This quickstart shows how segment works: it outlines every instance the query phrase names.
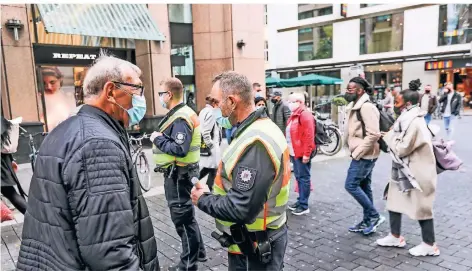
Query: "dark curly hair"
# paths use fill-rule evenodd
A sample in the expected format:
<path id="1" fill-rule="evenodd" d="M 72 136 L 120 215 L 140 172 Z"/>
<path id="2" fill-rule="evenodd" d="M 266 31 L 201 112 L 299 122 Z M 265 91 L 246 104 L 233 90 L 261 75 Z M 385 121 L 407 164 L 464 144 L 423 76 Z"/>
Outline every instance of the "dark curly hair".
<path id="1" fill-rule="evenodd" d="M 400 92 L 401 97 L 402 96 L 405 103 L 409 102 L 413 105 L 415 105 L 419 103 L 420 97 L 419 91 L 420 87 L 422 84 L 420 81 L 420 79 L 416 79 L 409 82 L 409 89 L 406 89 Z"/>
<path id="2" fill-rule="evenodd" d="M 373 94 L 373 90 L 371 86 L 364 78 L 360 77 L 354 77 L 348 82 L 351 83 L 355 83 L 358 87 L 359 88 L 363 89 L 367 93 L 370 95 Z"/>
<path id="3" fill-rule="evenodd" d="M 267 108 L 267 102 L 265 98 L 260 96 L 258 97 L 256 97 L 255 100 L 255 104 L 259 103 L 260 101 L 264 101 L 264 102 Z"/>

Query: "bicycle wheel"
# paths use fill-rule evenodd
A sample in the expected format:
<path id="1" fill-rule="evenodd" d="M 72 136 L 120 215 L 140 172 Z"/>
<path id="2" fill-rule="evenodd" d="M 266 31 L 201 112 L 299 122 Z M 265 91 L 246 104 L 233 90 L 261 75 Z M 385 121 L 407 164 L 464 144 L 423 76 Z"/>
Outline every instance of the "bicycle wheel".
<path id="1" fill-rule="evenodd" d="M 339 152 L 341 148 L 341 142 L 342 138 L 340 133 L 338 129 L 332 126 L 328 126 L 325 131 L 327 136 L 330 140 L 327 143 L 320 146 L 320 151 L 324 154 L 328 156 L 332 156 Z"/>
<path id="2" fill-rule="evenodd" d="M 137 157 L 137 159 L 135 165 L 137 172 L 140 185 L 143 190 L 147 192 L 151 189 L 151 173 L 149 164 L 144 152 L 140 152 Z"/>

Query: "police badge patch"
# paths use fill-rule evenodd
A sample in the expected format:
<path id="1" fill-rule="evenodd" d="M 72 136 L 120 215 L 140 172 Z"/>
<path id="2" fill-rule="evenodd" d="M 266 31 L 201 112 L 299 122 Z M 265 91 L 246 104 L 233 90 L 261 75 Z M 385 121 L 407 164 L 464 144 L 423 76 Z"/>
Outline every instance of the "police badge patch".
<path id="1" fill-rule="evenodd" d="M 178 132 L 175 137 L 175 142 L 180 145 L 184 143 L 185 141 L 186 135 L 183 133 Z"/>
<path id="2" fill-rule="evenodd" d="M 238 167 L 237 175 L 235 181 L 235 187 L 239 190 L 243 192 L 250 190 L 253 187 L 255 179 L 257 172 L 257 170 L 252 168 L 244 167 L 240 166 L 242 167 Z"/>

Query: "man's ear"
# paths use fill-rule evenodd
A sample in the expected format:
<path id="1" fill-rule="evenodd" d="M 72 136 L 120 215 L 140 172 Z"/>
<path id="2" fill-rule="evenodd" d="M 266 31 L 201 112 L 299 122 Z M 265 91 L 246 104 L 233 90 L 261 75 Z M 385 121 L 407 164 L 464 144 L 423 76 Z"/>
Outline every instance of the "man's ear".
<path id="1" fill-rule="evenodd" d="M 105 95 L 104 99 L 115 102 L 115 91 L 116 87 L 114 83 L 111 82 L 107 82 L 104 86 L 103 90 L 102 95 Z"/>

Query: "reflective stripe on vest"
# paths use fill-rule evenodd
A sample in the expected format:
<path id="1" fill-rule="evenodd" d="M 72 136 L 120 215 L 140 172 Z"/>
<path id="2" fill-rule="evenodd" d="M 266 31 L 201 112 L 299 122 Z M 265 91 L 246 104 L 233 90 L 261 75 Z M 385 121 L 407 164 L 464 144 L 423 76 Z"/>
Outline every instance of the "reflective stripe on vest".
<path id="1" fill-rule="evenodd" d="M 219 165 L 213 188 L 213 193 L 217 195 L 226 195 L 227 191 L 232 188 L 232 172 L 237 165 L 237 162 L 248 146 L 257 141 L 263 144 L 269 155 L 276 171 L 275 178 L 269 191 L 267 200 L 262 211 L 258 215 L 254 223 L 246 225 L 249 231 L 259 231 L 267 229 L 265 228 L 277 229 L 284 225 L 286 221 L 286 207 L 289 196 L 290 179 L 291 173 L 288 147 L 285 138 L 281 132 L 273 132 L 281 130 L 269 119 L 266 118 L 258 120 L 252 124 L 240 135 L 235 139 L 225 152 Z M 230 234 L 229 227 L 235 223 L 216 219 L 216 225 L 219 230 Z M 235 245 L 228 247 L 228 251 L 232 253 L 240 253 L 239 248 Z"/>
<path id="2" fill-rule="evenodd" d="M 200 160 L 200 148 L 201 142 L 200 129 L 200 125 L 198 117 L 194 111 L 189 107 L 185 105 L 174 113 L 160 128 L 159 132 L 163 132 L 176 120 L 180 118 L 184 119 L 188 123 L 192 130 L 192 138 L 189 150 L 186 156 L 182 158 L 166 154 L 153 145 L 153 151 L 155 164 L 160 167 L 165 168 L 169 166 L 175 161 L 178 166 L 185 166 L 196 163 Z"/>

